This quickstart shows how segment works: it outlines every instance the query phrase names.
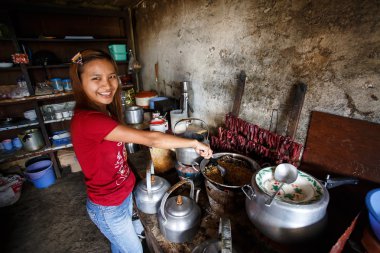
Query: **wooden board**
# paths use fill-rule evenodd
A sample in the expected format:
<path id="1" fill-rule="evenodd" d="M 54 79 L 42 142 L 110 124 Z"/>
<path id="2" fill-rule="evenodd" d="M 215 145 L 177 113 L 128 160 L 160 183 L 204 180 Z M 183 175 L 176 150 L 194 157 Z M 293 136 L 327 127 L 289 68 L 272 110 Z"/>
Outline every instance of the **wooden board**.
<path id="1" fill-rule="evenodd" d="M 359 178 L 377 183 L 380 183 L 380 124 L 373 123 L 325 113 L 313 111 L 311 117 L 301 167 L 302 170 L 313 172 L 324 172 Z"/>

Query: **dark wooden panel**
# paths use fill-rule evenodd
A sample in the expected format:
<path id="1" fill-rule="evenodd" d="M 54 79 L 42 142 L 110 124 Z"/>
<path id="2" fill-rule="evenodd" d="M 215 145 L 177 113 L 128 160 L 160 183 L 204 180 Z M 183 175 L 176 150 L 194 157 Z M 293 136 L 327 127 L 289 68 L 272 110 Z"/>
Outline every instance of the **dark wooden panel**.
<path id="1" fill-rule="evenodd" d="M 380 124 L 338 116 L 321 112 L 312 112 L 302 163 L 302 170 L 319 173 L 324 172 L 354 177 L 380 183 Z"/>

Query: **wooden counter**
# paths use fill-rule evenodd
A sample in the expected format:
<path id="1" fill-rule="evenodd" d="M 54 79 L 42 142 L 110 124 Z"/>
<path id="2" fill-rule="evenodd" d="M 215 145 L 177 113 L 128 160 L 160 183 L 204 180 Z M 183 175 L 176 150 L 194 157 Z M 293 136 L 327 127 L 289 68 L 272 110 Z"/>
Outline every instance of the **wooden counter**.
<path id="1" fill-rule="evenodd" d="M 340 196 L 349 190 L 355 190 L 354 186 L 344 186 L 329 191 L 333 203 L 330 202 L 328 210 L 329 223 L 325 231 L 317 238 L 313 241 L 306 242 L 301 244 L 288 245 L 276 243 L 261 234 L 253 225 L 248 218 L 245 210 L 244 205 L 232 212 L 223 215 L 231 220 L 233 246 L 240 252 L 248 253 L 283 252 L 328 252 L 338 239 L 344 232 L 358 212 L 364 208 L 360 206 L 347 207 L 343 200 L 339 201 L 335 201 L 336 196 Z M 199 231 L 191 242 L 185 243 L 172 243 L 164 238 L 159 229 L 158 223 L 156 215 L 150 215 L 139 212 L 140 217 L 145 228 L 147 238 L 147 242 L 151 252 L 163 252 L 167 253 L 182 252 L 191 252 L 198 245 L 208 239 L 217 238 L 220 217 L 214 213 L 210 206 L 203 182 L 200 186 L 201 190 L 198 203 L 202 211 L 202 219 Z M 145 177 L 146 169 L 150 156 L 149 151 L 146 147 L 128 157 L 129 163 L 134 171 L 138 180 Z M 352 241 L 360 245 L 360 241 L 363 224 L 366 224 L 367 217 L 365 211 L 363 210 L 360 221 L 356 227 L 357 238 Z M 172 185 L 179 181 L 176 170 L 174 168 L 163 174 L 157 174 L 168 180 Z M 345 252 L 353 252 L 347 242 Z M 188 192 L 185 185 L 177 190 Z M 182 195 L 189 196 L 186 192 Z"/>

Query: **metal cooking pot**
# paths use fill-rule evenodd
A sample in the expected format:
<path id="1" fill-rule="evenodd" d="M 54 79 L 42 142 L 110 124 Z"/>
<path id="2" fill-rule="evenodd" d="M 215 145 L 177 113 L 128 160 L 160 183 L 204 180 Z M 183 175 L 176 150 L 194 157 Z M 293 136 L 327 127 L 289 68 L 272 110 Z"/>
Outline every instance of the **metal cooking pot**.
<path id="1" fill-rule="evenodd" d="M 185 118 L 187 119 L 182 119 L 176 122 L 174 126 L 173 132 L 176 133 L 175 129 L 177 125 L 186 122 L 186 126 L 187 130 L 182 134 L 181 135 L 182 137 L 190 139 L 197 139 L 197 140 L 206 144 L 210 144 L 208 139 L 209 135 L 209 130 L 206 124 L 203 120 L 195 118 Z M 194 161 L 200 157 L 200 155 L 196 152 L 194 148 L 177 148 L 175 149 L 176 157 L 177 161 L 181 162 L 183 164 L 187 165 L 191 165 Z M 200 131 L 198 132 L 202 132 L 205 130 L 207 133 L 206 137 L 201 133 L 190 131 L 191 127 L 191 126 L 194 121 L 199 121 L 206 125 L 206 128 L 200 129 Z"/>
<path id="2" fill-rule="evenodd" d="M 230 253 L 236 253 L 238 252 L 235 247 L 233 247 L 232 243 L 231 224 L 230 220 L 227 218 L 222 218 L 221 216 L 219 224 L 219 239 L 211 239 L 203 242 L 197 246 L 193 249 L 192 253 L 217 253 L 221 252 Z"/>
<path id="3" fill-rule="evenodd" d="M 144 117 L 144 109 L 138 106 L 131 106 L 126 108 L 124 113 L 125 115 L 125 122 L 128 124 L 139 124 L 143 123 Z"/>
<path id="4" fill-rule="evenodd" d="M 230 156 L 233 158 L 237 158 L 235 159 L 246 161 L 250 165 L 250 169 L 254 172 L 253 173 L 260 169 L 260 166 L 252 159 L 246 156 L 234 153 L 224 152 L 222 153 L 217 153 L 213 154 L 213 158 L 217 159 L 223 156 Z M 205 169 L 210 160 L 207 159 L 203 159 L 200 164 L 200 169 L 204 177 L 209 181 L 214 184 L 223 188 L 232 189 L 238 189 L 242 187 L 244 185 L 228 185 L 221 183 L 216 182 L 209 178 L 207 176 Z"/>
<path id="5" fill-rule="evenodd" d="M 23 132 L 23 133 L 18 135 L 19 139 L 22 141 L 24 149 L 28 151 L 33 151 L 41 149 L 45 145 L 43 139 L 42 135 L 39 129 L 30 129 Z"/>
<path id="6" fill-rule="evenodd" d="M 191 241 L 197 232 L 200 225 L 201 217 L 201 211 L 196 202 L 198 198 L 199 190 L 197 190 L 195 200 L 194 199 L 194 183 L 188 179 L 183 179 L 167 191 L 162 199 L 158 216 L 159 227 L 161 232 L 167 240 L 177 243 L 182 243 L 187 241 Z M 191 187 L 190 198 L 185 196 L 178 195 L 177 197 L 172 197 L 168 199 L 169 196 L 172 192 L 185 183 L 189 183 Z"/>
<path id="7" fill-rule="evenodd" d="M 329 195 L 326 186 L 310 175 L 298 170 L 298 177 L 295 183 L 287 186 L 294 187 L 294 191 L 289 190 L 288 193 L 282 188 L 282 195 L 277 195 L 270 206 L 265 205 L 266 200 L 273 194 L 267 190 L 275 185 L 273 177 L 275 167 L 268 167 L 256 172 L 252 177 L 250 185 L 243 185 L 242 190 L 246 196 L 245 204 L 247 213 L 250 220 L 263 234 L 275 241 L 283 243 L 291 243 L 303 241 L 315 237 L 324 229 L 327 222 L 327 216 L 326 211 L 329 200 Z M 347 183 L 352 183 L 352 181 L 347 181 Z"/>
<path id="8" fill-rule="evenodd" d="M 137 208 L 144 213 L 150 214 L 154 214 L 158 212 L 159 207 L 161 200 L 165 193 L 170 187 L 169 182 L 163 178 L 154 175 L 154 168 L 151 160 L 147 169 L 146 178 L 140 181 L 135 188 L 134 192 Z"/>

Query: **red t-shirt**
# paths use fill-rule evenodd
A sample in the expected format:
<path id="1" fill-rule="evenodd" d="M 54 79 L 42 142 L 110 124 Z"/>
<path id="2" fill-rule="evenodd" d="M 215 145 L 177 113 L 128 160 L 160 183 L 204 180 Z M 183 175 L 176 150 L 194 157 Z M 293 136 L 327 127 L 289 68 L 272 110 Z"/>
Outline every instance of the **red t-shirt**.
<path id="1" fill-rule="evenodd" d="M 90 200 L 97 204 L 107 206 L 113 206 L 121 204 L 132 191 L 135 183 L 135 177 L 133 173 L 130 169 L 127 163 L 127 155 L 124 143 L 103 140 L 119 123 L 104 113 L 95 111 L 79 110 L 75 110 L 73 118 L 71 122 L 71 132 L 73 147 L 79 163 L 84 174 L 87 187 L 87 193 Z"/>

